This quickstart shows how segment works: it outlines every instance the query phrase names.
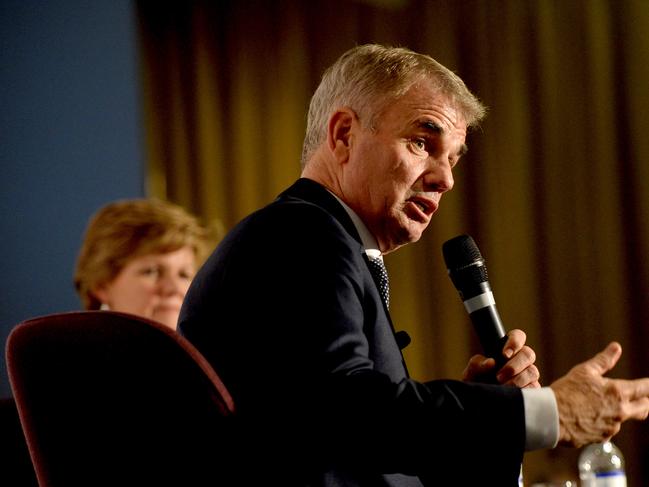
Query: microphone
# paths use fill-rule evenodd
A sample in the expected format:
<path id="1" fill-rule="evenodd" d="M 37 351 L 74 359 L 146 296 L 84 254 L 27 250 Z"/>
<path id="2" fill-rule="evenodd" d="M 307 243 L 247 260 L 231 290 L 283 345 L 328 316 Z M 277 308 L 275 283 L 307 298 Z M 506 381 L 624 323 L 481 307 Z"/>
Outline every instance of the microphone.
<path id="1" fill-rule="evenodd" d="M 460 235 L 445 242 L 442 247 L 443 254 L 449 276 L 458 291 L 472 322 L 482 347 L 486 356 L 494 358 L 496 362 L 496 370 L 500 369 L 507 359 L 503 355 L 502 350 L 507 339 L 503 325 L 496 307 L 495 301 L 489 281 L 485 261 L 472 237 L 465 235 Z"/>

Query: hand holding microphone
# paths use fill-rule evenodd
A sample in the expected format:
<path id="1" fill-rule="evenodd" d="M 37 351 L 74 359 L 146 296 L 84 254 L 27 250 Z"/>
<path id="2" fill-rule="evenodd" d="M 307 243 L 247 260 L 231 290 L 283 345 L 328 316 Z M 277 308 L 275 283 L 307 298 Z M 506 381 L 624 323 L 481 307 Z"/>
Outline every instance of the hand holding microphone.
<path id="1" fill-rule="evenodd" d="M 497 309 L 488 276 L 485 261 L 471 236 L 461 235 L 444 243 L 442 249 L 449 276 L 460 294 L 486 356 L 494 359 L 495 363 L 488 361 L 482 356 L 473 356 L 465 371 L 465 379 L 474 379 L 478 376 L 484 377 L 490 382 L 514 385 L 520 387 L 539 387 L 539 372 L 534 363 L 536 357 L 534 352 L 530 347 L 525 345 L 526 334 L 520 330 L 513 330 L 506 334 Z"/>

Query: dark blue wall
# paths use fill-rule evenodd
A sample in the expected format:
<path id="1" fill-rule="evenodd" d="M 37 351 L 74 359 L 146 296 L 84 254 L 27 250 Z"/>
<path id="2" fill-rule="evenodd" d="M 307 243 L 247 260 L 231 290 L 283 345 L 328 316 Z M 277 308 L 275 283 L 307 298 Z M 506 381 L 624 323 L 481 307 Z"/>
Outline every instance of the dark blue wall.
<path id="1" fill-rule="evenodd" d="M 11 328 L 21 320 L 38 315 L 81 308 L 71 281 L 77 251 L 89 216 L 106 202 L 119 198 L 143 196 L 143 151 L 140 109 L 135 7 L 130 0 L 0 0 L 0 343 L 3 349 Z M 4 358 L 0 370 L 0 396 L 10 395 Z"/>

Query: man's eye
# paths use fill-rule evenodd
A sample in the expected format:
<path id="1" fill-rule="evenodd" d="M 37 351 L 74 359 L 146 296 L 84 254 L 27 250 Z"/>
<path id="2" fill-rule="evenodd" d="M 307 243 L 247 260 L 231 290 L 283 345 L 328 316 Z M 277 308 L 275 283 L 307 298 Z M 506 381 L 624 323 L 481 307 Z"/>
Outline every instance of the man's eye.
<path id="1" fill-rule="evenodd" d="M 414 139 L 412 142 L 414 146 L 418 149 L 423 151 L 426 150 L 426 141 L 423 139 Z"/>

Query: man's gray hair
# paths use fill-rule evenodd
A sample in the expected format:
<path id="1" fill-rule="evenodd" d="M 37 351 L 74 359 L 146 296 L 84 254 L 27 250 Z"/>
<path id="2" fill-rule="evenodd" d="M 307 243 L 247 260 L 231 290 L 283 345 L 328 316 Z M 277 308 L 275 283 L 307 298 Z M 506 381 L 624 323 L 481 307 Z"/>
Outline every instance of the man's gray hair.
<path id="1" fill-rule="evenodd" d="M 312 98 L 310 103 L 302 155 L 302 168 L 313 153 L 325 140 L 329 118 L 337 108 L 348 107 L 355 111 L 361 122 L 368 127 L 373 128 L 382 110 L 408 91 L 416 83 L 423 80 L 431 81 L 441 94 L 447 96 L 464 117 L 468 127 L 477 126 L 486 113 L 486 108 L 468 89 L 463 81 L 454 73 L 429 56 L 415 52 L 405 48 L 368 44 L 355 47 L 346 52 L 331 66 L 324 73 L 322 79 Z"/>

